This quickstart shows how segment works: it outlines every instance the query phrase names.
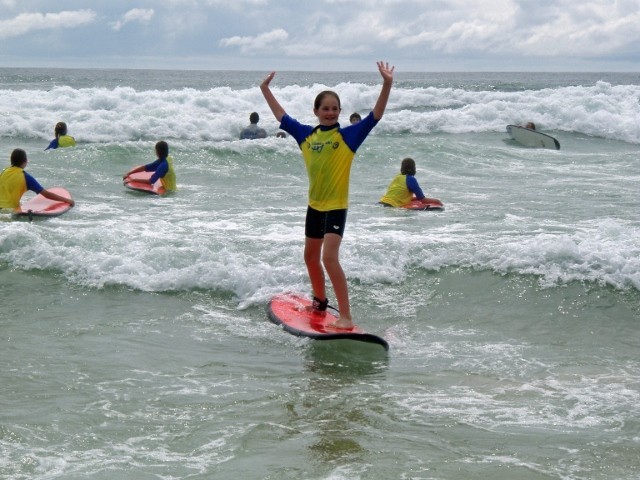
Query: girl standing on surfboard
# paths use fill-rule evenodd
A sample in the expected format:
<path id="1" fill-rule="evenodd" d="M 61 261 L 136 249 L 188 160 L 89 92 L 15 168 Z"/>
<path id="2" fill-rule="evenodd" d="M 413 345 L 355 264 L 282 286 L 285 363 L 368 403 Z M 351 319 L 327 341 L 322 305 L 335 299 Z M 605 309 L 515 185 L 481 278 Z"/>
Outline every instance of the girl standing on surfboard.
<path id="1" fill-rule="evenodd" d="M 281 122 L 280 128 L 293 136 L 301 149 L 309 179 L 309 196 L 305 227 L 305 242 L 304 257 L 313 292 L 313 309 L 324 312 L 328 304 L 325 282 L 325 269 L 332 284 L 340 313 L 334 327 L 348 329 L 353 328 L 346 277 L 339 261 L 339 251 L 346 221 L 350 170 L 356 151 L 384 114 L 392 85 L 394 68 L 383 62 L 376 62 L 383 80 L 382 89 L 373 110 L 361 121 L 343 128 L 337 123 L 341 108 L 339 96 L 334 91 L 323 91 L 316 97 L 313 110 L 319 122 L 318 126 L 304 125 L 290 117 L 276 99 L 269 87 L 276 73 L 272 71 L 259 86 L 276 119 Z"/>
<path id="2" fill-rule="evenodd" d="M 10 159 L 11 165 L 0 173 L 0 209 L 6 208 L 14 209 L 20 206 L 20 199 L 28 189 L 51 200 L 59 201 L 67 203 L 73 207 L 75 203 L 72 199 L 64 197 L 52 192 L 47 191 L 38 183 L 36 179 L 29 174 L 24 169 L 27 164 L 28 160 L 26 152 L 21 149 L 13 149 Z"/>

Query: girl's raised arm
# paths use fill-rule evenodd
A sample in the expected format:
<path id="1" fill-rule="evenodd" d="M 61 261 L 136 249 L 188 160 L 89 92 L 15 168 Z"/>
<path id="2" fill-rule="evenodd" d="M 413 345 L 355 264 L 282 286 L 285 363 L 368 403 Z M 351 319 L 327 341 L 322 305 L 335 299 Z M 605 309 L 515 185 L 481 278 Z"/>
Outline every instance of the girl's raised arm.
<path id="1" fill-rule="evenodd" d="M 276 99 L 269 87 L 270 82 L 275 77 L 275 72 L 271 72 L 263 81 L 260 85 L 260 88 L 267 103 L 274 115 L 278 122 L 282 122 L 282 118 L 286 113 L 283 108 Z"/>
<path id="2" fill-rule="evenodd" d="M 380 120 L 384 114 L 390 93 L 391 87 L 393 83 L 393 78 L 394 66 L 389 67 L 390 64 L 380 61 L 377 64 L 379 71 L 383 79 L 383 85 L 378 99 L 373 110 L 374 117 L 376 120 Z"/>

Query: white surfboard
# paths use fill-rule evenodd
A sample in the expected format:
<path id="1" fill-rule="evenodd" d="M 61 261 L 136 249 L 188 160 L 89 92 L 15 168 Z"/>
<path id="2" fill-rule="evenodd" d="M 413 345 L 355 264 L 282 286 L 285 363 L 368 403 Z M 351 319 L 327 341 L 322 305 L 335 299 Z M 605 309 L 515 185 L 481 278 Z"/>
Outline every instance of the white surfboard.
<path id="1" fill-rule="evenodd" d="M 560 145 L 558 140 L 551 136 L 537 131 L 520 126 L 514 125 L 507 125 L 506 129 L 511 138 L 524 146 L 531 147 L 546 148 L 560 150 Z"/>

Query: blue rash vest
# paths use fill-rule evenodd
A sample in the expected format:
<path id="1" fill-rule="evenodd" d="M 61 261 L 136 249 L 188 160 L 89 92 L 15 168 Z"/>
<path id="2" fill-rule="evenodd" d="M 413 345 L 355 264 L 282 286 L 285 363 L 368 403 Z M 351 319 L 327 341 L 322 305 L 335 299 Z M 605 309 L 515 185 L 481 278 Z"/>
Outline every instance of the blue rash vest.
<path id="1" fill-rule="evenodd" d="M 251 124 L 242 130 L 239 137 L 241 139 L 253 139 L 266 138 L 267 136 L 266 131 L 258 126 L 257 124 Z"/>

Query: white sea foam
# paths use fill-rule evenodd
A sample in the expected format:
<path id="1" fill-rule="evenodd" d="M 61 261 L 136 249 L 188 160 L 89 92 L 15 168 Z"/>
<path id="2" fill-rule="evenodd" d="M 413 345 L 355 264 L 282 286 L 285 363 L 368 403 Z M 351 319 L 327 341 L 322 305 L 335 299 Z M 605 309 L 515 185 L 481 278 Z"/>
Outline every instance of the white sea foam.
<path id="1" fill-rule="evenodd" d="M 640 290 L 640 231 L 634 214 L 638 176 L 633 146 L 619 141 L 640 143 L 638 86 L 598 82 L 592 86 L 570 86 L 513 91 L 426 86 L 399 86 L 393 90 L 387 113 L 359 152 L 352 173 L 349 219 L 341 260 L 350 279 L 367 284 L 399 285 L 417 271 L 433 272 L 458 267 L 535 276 L 545 288 L 577 280 Z M 306 271 L 301 257 L 307 180 L 298 148 L 292 139 L 269 138 L 252 142 L 235 140 L 249 110 L 258 109 L 265 127 L 274 133 L 277 127 L 257 88 L 213 87 L 209 89 L 135 89 L 130 86 L 79 88 L 58 85 L 48 89 L 0 91 L 0 110 L 8 128 L 0 134 L 13 140 L 46 144 L 53 123 L 63 117 L 82 144 L 77 148 L 46 152 L 30 150 L 29 170 L 45 185 L 66 184 L 79 203 L 68 215 L 41 223 L 4 222 L 0 234 L 0 260 L 14 268 L 54 270 L 77 284 L 97 288 L 118 284 L 145 291 L 219 290 L 232 293 L 242 306 L 263 302 L 274 289 L 305 289 Z M 153 143 L 159 138 L 169 139 L 178 175 L 179 193 L 165 199 L 141 197 L 125 193 L 120 181 L 123 171 L 153 159 Z M 373 206 L 398 168 L 400 158 L 409 154 L 417 157 L 422 188 L 445 201 L 446 211 L 440 214 L 392 211 Z M 376 83 L 303 84 L 276 84 L 273 89 L 287 110 L 302 121 L 314 121 L 310 106 L 317 91 L 334 87 L 341 95 L 344 110 L 365 112 L 380 91 Z M 569 138 L 560 152 L 518 148 L 505 142 L 504 125 L 535 117 L 542 128 L 558 130 Z"/>
<path id="2" fill-rule="evenodd" d="M 132 87 L 98 88 L 74 88 L 67 86 L 56 86 L 49 90 L 0 90 L 0 108 L 5 126 L 2 136 L 34 138 L 45 140 L 51 138 L 53 125 L 62 118 L 70 125 L 70 133 L 83 142 L 122 142 L 143 139 L 164 138 L 176 141 L 205 142 L 237 139 L 239 132 L 248 122 L 248 112 L 255 110 L 262 116 L 262 125 L 275 135 L 277 126 L 257 87 L 242 89 L 219 87 L 203 90 L 188 88 L 172 90 L 137 90 Z M 385 117 L 375 134 L 412 132 L 421 134 L 436 133 L 503 132 L 506 125 L 536 119 L 539 129 L 584 134 L 632 143 L 640 143 L 640 85 L 612 85 L 603 81 L 591 86 L 572 86 L 520 91 L 473 91 L 460 88 L 425 87 L 407 88 L 397 87 L 393 91 Z M 274 91 L 287 111 L 303 122 L 314 123 L 311 105 L 317 92 L 325 88 L 334 88 L 341 95 L 344 117 L 351 111 L 367 112 L 373 107 L 380 86 L 352 83 L 336 85 L 274 85 Z"/>

